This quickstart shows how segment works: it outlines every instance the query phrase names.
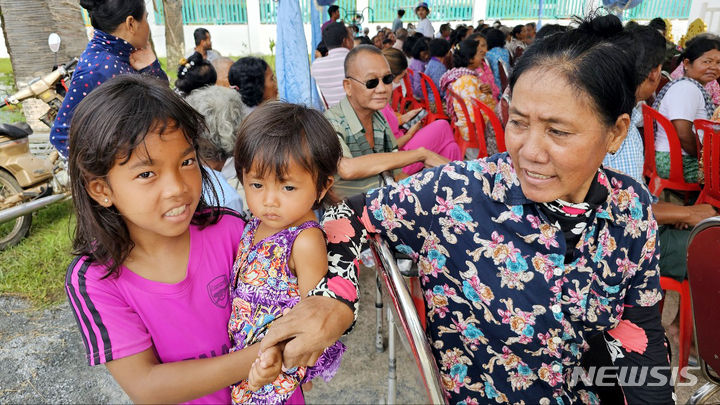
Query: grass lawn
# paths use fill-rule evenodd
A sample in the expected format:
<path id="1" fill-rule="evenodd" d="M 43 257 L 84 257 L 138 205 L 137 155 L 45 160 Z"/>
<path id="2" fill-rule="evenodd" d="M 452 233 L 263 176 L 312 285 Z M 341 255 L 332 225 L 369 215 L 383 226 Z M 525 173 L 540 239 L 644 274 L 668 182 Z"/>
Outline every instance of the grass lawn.
<path id="1" fill-rule="evenodd" d="M 72 258 L 70 254 L 71 246 L 71 234 L 74 228 L 74 218 L 71 217 L 72 205 L 71 200 L 60 203 L 56 203 L 38 211 L 34 215 L 29 235 L 16 246 L 0 252 L 0 294 L 19 296 L 29 299 L 32 304 L 37 307 L 49 306 L 65 299 L 64 284 L 66 269 Z"/>

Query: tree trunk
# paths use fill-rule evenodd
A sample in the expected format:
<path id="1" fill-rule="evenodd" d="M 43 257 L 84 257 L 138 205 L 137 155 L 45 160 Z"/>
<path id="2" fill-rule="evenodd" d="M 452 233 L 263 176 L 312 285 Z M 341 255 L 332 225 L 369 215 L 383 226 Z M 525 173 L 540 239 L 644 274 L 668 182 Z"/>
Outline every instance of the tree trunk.
<path id="1" fill-rule="evenodd" d="M 183 0 L 162 0 L 164 12 L 167 56 L 167 70 L 176 69 L 180 61 L 184 56 L 184 38 L 183 27 L 182 10 Z"/>
<path id="2" fill-rule="evenodd" d="M 62 40 L 57 57 L 57 64 L 66 63 L 74 57 L 79 57 L 85 48 L 88 41 L 88 37 L 77 0 L 0 0 L 0 15 L 4 37 L 12 65 L 16 87 L 20 88 L 26 85 L 30 79 L 49 73 L 56 60 L 47 43 L 49 34 L 53 32 L 58 33 Z M 26 119 L 33 129 L 47 131 L 48 128 L 36 119 L 48 109 L 47 104 L 35 99 L 30 99 L 23 102 L 23 108 Z"/>
<path id="3" fill-rule="evenodd" d="M 64 63 L 75 57 L 79 57 L 88 42 L 87 34 L 78 2 L 74 0 L 0 0 L 0 11 L 2 15 L 2 26 L 7 48 L 10 56 L 16 83 L 23 83 L 39 74 L 46 74 L 50 71 L 55 61 L 54 57 L 47 44 L 47 40 L 50 33 L 55 32 L 61 36 L 62 40 L 60 49 L 58 53 L 58 63 Z"/>

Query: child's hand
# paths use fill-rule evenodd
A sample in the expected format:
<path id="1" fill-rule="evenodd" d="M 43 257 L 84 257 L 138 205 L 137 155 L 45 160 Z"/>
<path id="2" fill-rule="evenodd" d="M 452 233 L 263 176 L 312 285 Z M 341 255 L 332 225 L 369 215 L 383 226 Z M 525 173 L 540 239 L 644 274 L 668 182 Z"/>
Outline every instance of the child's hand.
<path id="1" fill-rule="evenodd" d="M 276 345 L 268 348 L 263 351 L 254 362 L 251 367 L 248 378 L 248 388 L 253 391 L 257 391 L 265 385 L 274 382 L 282 370 L 282 347 Z"/>

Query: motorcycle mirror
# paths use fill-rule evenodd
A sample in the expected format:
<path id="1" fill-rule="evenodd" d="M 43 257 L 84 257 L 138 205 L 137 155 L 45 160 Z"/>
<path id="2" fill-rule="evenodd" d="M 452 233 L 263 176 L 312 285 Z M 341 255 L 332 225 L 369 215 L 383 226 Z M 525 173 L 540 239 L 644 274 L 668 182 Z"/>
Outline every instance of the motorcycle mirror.
<path id="1" fill-rule="evenodd" d="M 61 41 L 61 37 L 56 33 L 51 33 L 48 38 L 48 45 L 50 49 L 53 53 L 57 53 L 60 47 Z"/>

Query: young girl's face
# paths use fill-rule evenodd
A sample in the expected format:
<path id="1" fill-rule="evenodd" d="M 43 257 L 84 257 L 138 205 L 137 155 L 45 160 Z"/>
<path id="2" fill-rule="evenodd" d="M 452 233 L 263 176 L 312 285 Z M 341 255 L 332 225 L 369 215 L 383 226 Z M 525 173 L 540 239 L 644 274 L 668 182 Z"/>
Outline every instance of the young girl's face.
<path id="1" fill-rule="evenodd" d="M 106 180 L 98 179 L 92 180 L 88 186 L 88 193 L 101 205 L 106 207 L 115 206 L 126 222 L 132 240 L 152 238 L 172 238 L 182 236 L 188 231 L 190 222 L 199 203 L 202 189 L 201 174 L 194 147 L 188 143 L 181 129 L 168 127 L 162 135 L 155 133 L 148 134 L 143 143 L 133 151 L 128 161 L 123 164 L 124 159 L 119 159 L 106 176 Z"/>
<path id="2" fill-rule="evenodd" d="M 313 215 L 312 210 L 313 205 L 324 196 L 333 180 L 331 176 L 328 186 L 319 193 L 316 187 L 316 182 L 313 175 L 292 159 L 289 164 L 285 178 L 278 178 L 273 171 L 269 170 L 262 177 L 258 172 L 256 165 L 253 165 L 251 171 L 243 173 L 243 186 L 248 206 L 253 215 L 260 219 L 264 225 L 275 231 L 279 231 L 294 226 L 300 225 Z"/>

